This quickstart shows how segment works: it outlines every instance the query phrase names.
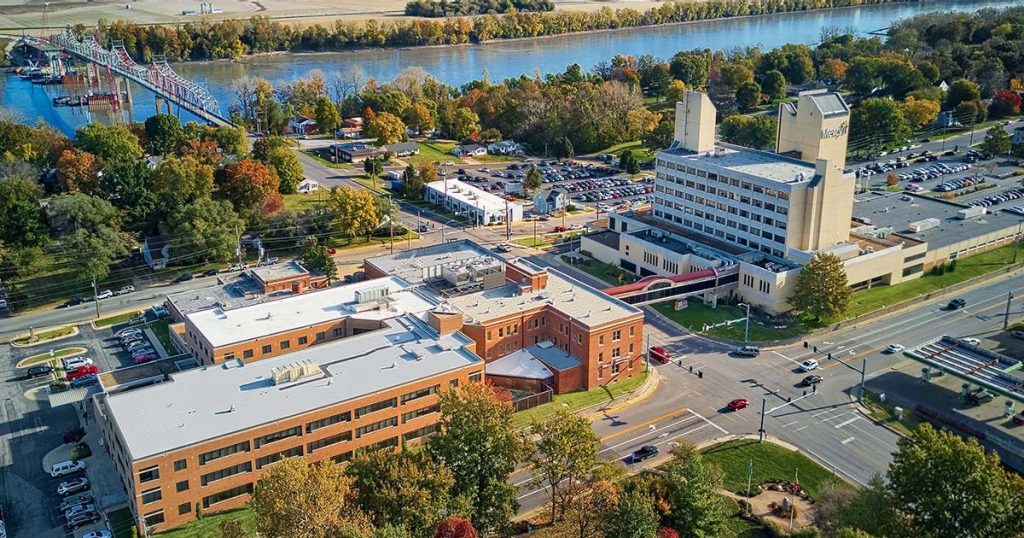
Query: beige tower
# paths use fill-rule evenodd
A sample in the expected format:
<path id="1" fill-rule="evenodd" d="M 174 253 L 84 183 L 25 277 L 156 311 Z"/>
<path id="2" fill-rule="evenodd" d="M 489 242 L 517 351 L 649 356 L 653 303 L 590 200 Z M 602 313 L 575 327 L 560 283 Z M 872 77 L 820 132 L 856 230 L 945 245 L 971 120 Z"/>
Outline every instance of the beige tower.
<path id="1" fill-rule="evenodd" d="M 674 139 L 678 146 L 695 152 L 702 153 L 713 151 L 714 147 L 717 109 L 705 94 L 694 91 L 686 91 L 683 101 L 676 103 Z"/>
<path id="2" fill-rule="evenodd" d="M 849 239 L 855 182 L 853 174 L 844 174 L 827 160 L 818 159 L 815 164 L 815 174 L 806 188 L 793 190 L 790 194 L 790 206 L 786 247 L 806 251 L 814 251 L 832 246 Z"/>
<path id="3" fill-rule="evenodd" d="M 798 103 L 782 103 L 779 108 L 779 123 L 777 135 L 777 152 L 781 154 L 790 154 L 806 162 L 815 163 L 820 159 L 825 159 L 840 170 L 844 169 L 849 130 L 850 110 L 840 94 L 823 90 L 814 90 L 800 93 Z"/>

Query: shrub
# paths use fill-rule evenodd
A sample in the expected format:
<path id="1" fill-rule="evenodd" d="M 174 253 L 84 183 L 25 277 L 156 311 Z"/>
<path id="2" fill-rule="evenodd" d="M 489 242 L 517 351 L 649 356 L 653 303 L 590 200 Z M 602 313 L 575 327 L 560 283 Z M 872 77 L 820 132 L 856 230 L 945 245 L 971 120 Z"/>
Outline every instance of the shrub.
<path id="1" fill-rule="evenodd" d="M 85 429 L 81 427 L 77 427 L 67 432 L 63 435 L 63 443 L 66 444 L 77 443 L 85 437 L 86 433 Z"/>

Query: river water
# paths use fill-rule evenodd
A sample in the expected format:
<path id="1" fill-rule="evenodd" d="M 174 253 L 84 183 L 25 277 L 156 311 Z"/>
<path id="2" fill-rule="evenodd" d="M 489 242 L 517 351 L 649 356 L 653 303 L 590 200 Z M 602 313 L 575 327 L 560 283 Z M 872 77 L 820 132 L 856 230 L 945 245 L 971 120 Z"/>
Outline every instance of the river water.
<path id="1" fill-rule="evenodd" d="M 820 30 L 826 26 L 851 27 L 863 34 L 890 26 L 894 20 L 934 11 L 970 11 L 1019 5 L 1019 0 L 938 1 L 926 0 L 921 2 L 858 7 L 689 23 L 463 46 L 380 49 L 347 52 L 259 56 L 235 62 L 225 61 L 182 63 L 173 66 L 183 76 L 205 83 L 226 112 L 232 101 L 232 82 L 243 77 L 263 77 L 275 82 L 292 80 L 308 75 L 311 70 L 318 69 L 328 74 L 358 66 L 368 76 L 387 82 L 406 67 L 419 66 L 441 81 L 457 86 L 480 77 L 486 72 L 492 82 L 523 74 L 562 72 L 570 63 L 578 63 L 586 70 L 616 54 L 637 56 L 647 54 L 666 60 L 678 51 L 699 48 L 726 50 L 736 47 L 756 46 L 766 49 L 789 43 L 815 44 L 819 39 Z M 17 109 L 28 119 L 39 117 L 68 133 L 91 117 L 79 111 L 51 108 L 51 95 L 59 94 L 59 87 L 39 87 L 11 77 L 0 77 L 0 107 Z M 134 119 L 138 121 L 155 112 L 153 95 L 135 87 Z"/>

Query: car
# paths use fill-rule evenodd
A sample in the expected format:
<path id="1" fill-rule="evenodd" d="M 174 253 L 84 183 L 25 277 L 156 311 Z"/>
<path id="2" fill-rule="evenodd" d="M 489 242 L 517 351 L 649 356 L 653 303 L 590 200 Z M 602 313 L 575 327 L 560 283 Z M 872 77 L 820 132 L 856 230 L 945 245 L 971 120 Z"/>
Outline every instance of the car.
<path id="1" fill-rule="evenodd" d="M 512 248 L 509 244 L 505 243 L 501 243 L 496 246 L 496 251 L 506 253 L 511 251 L 513 249 Z"/>
<path id="2" fill-rule="evenodd" d="M 749 406 L 749 401 L 744 398 L 738 398 L 731 401 L 727 404 L 727 408 L 731 411 L 737 411 L 745 408 Z"/>
<path id="3" fill-rule="evenodd" d="M 110 290 L 105 290 L 101 292 L 100 292 L 95 296 L 95 300 L 100 300 L 110 298 L 114 295 L 112 291 Z"/>
<path id="4" fill-rule="evenodd" d="M 67 519 L 66 526 L 68 529 L 73 530 L 86 525 L 98 522 L 101 518 L 101 515 L 95 511 L 83 512 Z"/>
<path id="5" fill-rule="evenodd" d="M 819 366 L 818 361 L 814 359 L 808 359 L 800 363 L 799 368 L 800 372 L 808 372 L 817 369 Z"/>
<path id="6" fill-rule="evenodd" d="M 88 478 L 84 477 L 80 477 L 71 480 L 65 481 L 59 484 L 56 491 L 58 495 L 65 497 L 91 489 L 90 488 L 90 484 Z"/>
<path id="7" fill-rule="evenodd" d="M 202 276 L 206 277 L 215 276 L 219 273 L 219 270 L 214 268 L 215 269 L 210 269 L 202 273 Z"/>
<path id="8" fill-rule="evenodd" d="M 980 341 L 978 338 L 970 337 L 965 337 L 960 340 L 968 344 L 976 346 L 980 345 Z"/>
<path id="9" fill-rule="evenodd" d="M 1012 421 L 1014 424 L 1019 425 L 1024 424 L 1024 411 L 1021 412 L 1013 416 Z"/>
<path id="10" fill-rule="evenodd" d="M 98 374 L 99 371 L 96 365 L 85 365 L 77 368 L 65 374 L 66 380 L 71 381 L 84 377 Z"/>
<path id="11" fill-rule="evenodd" d="M 51 477 L 59 477 L 85 470 L 86 466 L 86 462 L 82 460 L 76 461 L 67 460 L 53 464 L 51 467 L 50 473 Z"/>
<path id="12" fill-rule="evenodd" d="M 808 387 L 816 385 L 822 382 L 823 377 L 819 375 L 812 375 L 807 376 L 802 379 L 801 384 Z"/>
<path id="13" fill-rule="evenodd" d="M 93 531 L 83 534 L 81 538 L 112 538 L 112 534 L 111 531 L 103 530 L 99 530 L 97 531 Z"/>
<path id="14" fill-rule="evenodd" d="M 231 265 L 228 270 L 230 272 L 235 272 L 244 270 L 246 267 L 246 265 L 241 263 L 237 263 L 232 265 Z"/>
<path id="15" fill-rule="evenodd" d="M 963 298 L 958 298 L 950 301 L 947 305 L 947 310 L 956 310 L 964 308 L 966 306 L 966 302 Z"/>
<path id="16" fill-rule="evenodd" d="M 1020 339 L 1024 339 L 1024 331 L 1019 330 L 1015 330 L 1010 333 L 1012 337 Z"/>
<path id="17" fill-rule="evenodd" d="M 883 352 L 887 354 L 893 354 L 898 353 L 904 350 L 904 345 L 897 343 L 893 343 L 884 348 Z"/>
<path id="18" fill-rule="evenodd" d="M 661 452 L 655 445 L 645 445 L 631 454 L 630 462 L 635 463 L 640 462 L 655 457 Z"/>
<path id="19" fill-rule="evenodd" d="M 992 401 L 994 398 L 994 394 L 984 389 L 980 389 L 968 393 L 963 398 L 968 404 L 975 405 L 980 405 Z"/>
<path id="20" fill-rule="evenodd" d="M 125 295 L 136 291 L 134 286 L 130 285 L 125 285 L 113 294 L 118 296 Z"/>
<path id="21" fill-rule="evenodd" d="M 583 225 L 578 223 L 574 224 L 571 224 L 569 227 L 570 230 L 578 230 L 583 229 Z"/>
<path id="22" fill-rule="evenodd" d="M 125 344 L 125 348 L 130 352 L 133 352 L 138 349 L 147 347 L 151 347 L 149 341 L 144 339 L 136 340 L 129 343 Z"/>
<path id="23" fill-rule="evenodd" d="M 60 512 L 65 512 L 75 506 L 88 504 L 93 502 L 94 498 L 90 495 L 74 495 L 76 496 L 71 496 L 64 499 L 59 506 Z"/>
<path id="24" fill-rule="evenodd" d="M 130 327 L 128 328 L 122 329 L 116 332 L 115 335 L 120 338 L 124 338 L 133 335 L 140 335 L 144 332 L 142 329 L 134 327 Z"/>
<path id="25" fill-rule="evenodd" d="M 60 361 L 65 371 L 72 370 L 81 366 L 95 364 L 92 358 L 84 356 L 80 356 L 78 357 L 65 358 Z"/>
<path id="26" fill-rule="evenodd" d="M 79 305 L 84 303 L 86 299 L 79 297 L 72 297 L 59 306 L 59 308 L 65 308 Z"/>
<path id="27" fill-rule="evenodd" d="M 132 334 L 132 335 L 121 338 L 120 342 L 122 346 L 129 346 L 135 343 L 144 341 L 147 339 L 141 334 Z"/>
<path id="28" fill-rule="evenodd" d="M 649 353 L 649 358 L 663 364 L 669 362 L 672 357 L 671 353 L 661 346 L 655 346 L 650 348 Z"/>
<path id="29" fill-rule="evenodd" d="M 70 508 L 64 511 L 64 515 L 66 519 L 71 519 L 79 514 L 87 512 L 95 512 L 96 508 L 94 504 L 82 504 Z"/>
<path id="30" fill-rule="evenodd" d="M 193 280 L 194 276 L 190 273 L 182 273 L 171 282 L 174 283 L 181 283 Z"/>
<path id="31" fill-rule="evenodd" d="M 30 367 L 27 371 L 27 375 L 29 378 L 33 378 L 42 376 L 47 375 L 53 372 L 54 368 L 48 365 L 38 365 Z"/>
<path id="32" fill-rule="evenodd" d="M 137 365 L 137 364 L 141 364 L 149 362 L 157 359 L 159 357 L 154 353 L 145 353 L 147 354 L 140 355 L 133 357 L 133 363 Z"/>
<path id="33" fill-rule="evenodd" d="M 155 354 L 155 350 L 151 347 L 142 347 L 144 348 L 139 348 L 131 352 L 131 355 L 133 358 Z"/>
<path id="34" fill-rule="evenodd" d="M 70 382 L 70 388 L 82 388 L 93 385 L 98 383 L 98 376 L 94 374 L 78 378 Z"/>
<path id="35" fill-rule="evenodd" d="M 756 357 L 759 355 L 760 351 L 759 347 L 746 345 L 738 348 L 734 350 L 732 354 L 736 356 L 751 357 Z"/>

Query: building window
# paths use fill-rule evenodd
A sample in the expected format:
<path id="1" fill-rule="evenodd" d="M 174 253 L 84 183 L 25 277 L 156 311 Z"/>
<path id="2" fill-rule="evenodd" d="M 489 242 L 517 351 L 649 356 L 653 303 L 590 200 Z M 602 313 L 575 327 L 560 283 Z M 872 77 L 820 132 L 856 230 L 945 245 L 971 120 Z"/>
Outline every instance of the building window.
<path id="1" fill-rule="evenodd" d="M 333 336 L 336 338 L 343 336 L 343 328 L 339 327 L 333 329 Z"/>
<path id="2" fill-rule="evenodd" d="M 203 498 L 203 507 L 208 508 L 215 504 L 237 497 L 244 495 L 251 494 L 253 490 L 253 484 L 246 484 L 244 485 L 235 487 Z"/>
<path id="3" fill-rule="evenodd" d="M 500 338 L 504 337 L 504 328 L 499 328 L 498 331 L 498 337 Z"/>
<path id="4" fill-rule="evenodd" d="M 178 508 L 178 515 L 185 515 L 191 513 L 192 509 L 191 507 L 191 503 L 187 502 L 179 505 Z"/>
<path id="5" fill-rule="evenodd" d="M 253 350 L 251 349 L 247 349 L 243 351 L 243 358 L 252 358 L 253 356 Z"/>
<path id="6" fill-rule="evenodd" d="M 148 504 L 162 500 L 162 493 L 160 488 L 154 488 L 156 489 L 149 490 L 142 493 L 141 498 L 141 502 L 143 505 Z"/>
<path id="7" fill-rule="evenodd" d="M 144 483 L 159 479 L 160 474 L 159 471 L 159 467 L 155 466 L 139 471 L 139 482 Z"/>
<path id="8" fill-rule="evenodd" d="M 470 374 L 469 379 L 470 382 L 480 382 L 482 379 L 482 374 L 479 372 L 475 372 L 477 373 Z"/>
<path id="9" fill-rule="evenodd" d="M 604 343 L 604 335 L 599 335 L 598 343 L 599 345 L 603 345 Z"/>
<path id="10" fill-rule="evenodd" d="M 279 452 L 258 458 L 256 461 L 256 468 L 259 469 L 288 457 L 303 456 L 303 450 L 302 446 L 297 446 L 292 448 Z"/>
<path id="11" fill-rule="evenodd" d="M 616 358 L 621 356 L 621 352 L 619 347 L 617 347 L 612 349 L 612 358 Z"/>
<path id="12" fill-rule="evenodd" d="M 439 424 L 432 424 L 413 431 L 405 433 L 402 437 L 404 442 L 431 435 L 439 430 Z"/>
<path id="13" fill-rule="evenodd" d="M 604 367 L 602 366 L 600 366 L 598 370 L 598 378 L 599 380 L 603 379 L 604 375 Z"/>
<path id="14" fill-rule="evenodd" d="M 402 416 L 402 422 L 404 423 L 416 418 L 433 413 L 436 413 L 440 411 L 439 404 L 435 404 L 430 406 L 425 407 L 408 412 L 404 413 Z"/>
<path id="15" fill-rule="evenodd" d="M 307 423 L 305 428 L 307 435 L 318 429 L 342 422 L 347 422 L 351 420 L 351 412 L 347 411 L 342 413 Z"/>
<path id="16" fill-rule="evenodd" d="M 621 338 L 621 330 L 615 330 L 612 335 L 612 341 L 619 341 Z"/>
<path id="17" fill-rule="evenodd" d="M 144 517 L 144 522 L 147 527 L 152 527 L 156 525 L 161 524 L 165 521 L 164 516 L 163 510 L 158 510 L 158 511 L 147 514 Z"/>
<path id="18" fill-rule="evenodd" d="M 612 366 L 612 373 L 617 375 L 620 371 L 621 367 L 621 363 L 614 363 Z"/>
<path id="19" fill-rule="evenodd" d="M 247 473 L 252 471 L 252 466 L 251 462 L 245 462 L 240 464 L 201 475 L 201 485 L 205 486 L 212 482 L 243 473 Z"/>
<path id="20" fill-rule="evenodd" d="M 603 361 L 603 352 L 599 352 L 598 354 L 598 358 L 599 362 Z"/>
<path id="21" fill-rule="evenodd" d="M 174 470 L 177 472 L 187 469 L 187 460 L 185 459 L 179 459 L 181 460 L 176 460 L 174 463 Z"/>
<path id="22" fill-rule="evenodd" d="M 255 448 L 258 449 L 265 445 L 269 444 L 301 434 L 301 426 L 296 426 L 291 428 L 290 428 L 256 438 L 255 441 Z"/>
<path id="23" fill-rule="evenodd" d="M 331 445 L 352 440 L 352 431 L 347 431 L 342 433 L 309 443 L 307 445 L 307 453 L 312 453 L 315 451 Z"/>
<path id="24" fill-rule="evenodd" d="M 398 422 L 398 417 L 390 417 L 390 418 L 359 427 L 356 431 L 356 437 L 359 438 L 368 433 L 392 427 L 397 426 Z"/>
<path id="25" fill-rule="evenodd" d="M 240 443 L 212 451 L 200 455 L 199 458 L 200 465 L 204 465 L 211 461 L 240 452 L 248 452 L 250 449 L 250 444 L 248 440 Z"/>
<path id="26" fill-rule="evenodd" d="M 635 336 L 635 326 L 630 326 L 629 329 L 629 336 L 631 337 Z"/>
<path id="27" fill-rule="evenodd" d="M 223 360 L 226 361 L 232 360 L 235 358 L 234 353 L 228 353 L 223 356 Z"/>
<path id="28" fill-rule="evenodd" d="M 180 493 L 186 491 L 188 491 L 189 487 L 189 483 L 188 479 L 183 481 L 177 482 L 176 487 L 176 492 Z"/>
<path id="29" fill-rule="evenodd" d="M 401 395 L 401 401 L 402 404 L 434 394 L 439 392 L 440 385 L 433 385 L 433 386 Z"/>
<path id="30" fill-rule="evenodd" d="M 315 337 L 316 341 L 324 341 L 326 338 L 326 333 L 324 332 L 318 332 Z"/>
<path id="31" fill-rule="evenodd" d="M 267 345 L 262 346 L 262 352 L 263 354 L 267 354 L 271 352 L 272 350 L 272 345 L 269 344 Z"/>
<path id="32" fill-rule="evenodd" d="M 359 449 L 358 450 L 360 453 L 373 451 L 384 448 L 393 448 L 398 446 L 398 437 L 391 437 L 393 438 L 386 439 Z"/>
<path id="33" fill-rule="evenodd" d="M 308 342 L 308 337 L 306 336 L 300 336 L 298 339 L 298 345 L 306 345 Z"/>
<path id="34" fill-rule="evenodd" d="M 392 398 L 364 406 L 356 409 L 355 415 L 357 419 L 365 415 L 385 409 L 395 407 L 398 405 L 397 398 Z"/>
<path id="35" fill-rule="evenodd" d="M 337 463 L 344 463 L 350 461 L 352 457 L 353 453 L 352 451 L 347 451 L 332 457 L 331 460 Z"/>
<path id="36" fill-rule="evenodd" d="M 450 388 L 457 388 L 459 385 L 459 380 L 457 379 L 453 379 L 451 380 L 450 381 Z"/>
<path id="37" fill-rule="evenodd" d="M 285 349 L 289 349 L 290 347 L 290 342 L 289 340 L 285 340 L 280 342 L 280 349 L 284 350 Z"/>
<path id="38" fill-rule="evenodd" d="M 631 342 L 628 346 L 628 352 L 630 356 L 633 354 L 634 350 L 634 344 L 632 343 Z"/>

